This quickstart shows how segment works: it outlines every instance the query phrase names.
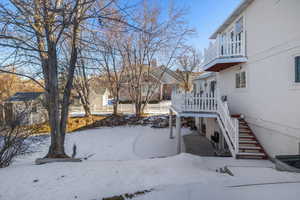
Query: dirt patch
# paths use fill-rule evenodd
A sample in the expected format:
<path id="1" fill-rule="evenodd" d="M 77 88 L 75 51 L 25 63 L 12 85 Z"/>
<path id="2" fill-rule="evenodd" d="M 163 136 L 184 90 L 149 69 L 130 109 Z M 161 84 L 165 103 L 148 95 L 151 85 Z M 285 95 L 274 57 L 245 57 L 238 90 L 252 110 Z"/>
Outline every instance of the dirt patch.
<path id="1" fill-rule="evenodd" d="M 164 128 L 168 126 L 168 122 L 169 118 L 167 115 L 153 116 L 147 116 L 137 117 L 134 115 L 120 115 L 116 116 L 108 116 L 107 118 L 100 120 L 98 120 L 91 124 L 87 126 L 80 128 L 80 130 L 101 127 L 111 127 L 129 125 L 150 125 L 156 128 L 157 127 Z"/>
<path id="2" fill-rule="evenodd" d="M 101 127 L 110 127 L 130 125 L 149 125 L 153 128 L 167 128 L 169 125 L 169 115 L 161 115 L 149 116 L 145 115 L 140 117 L 136 117 L 135 115 L 93 115 L 89 117 L 71 117 L 68 119 L 67 132 L 71 132 Z M 27 127 L 34 130 L 35 135 L 49 134 L 50 130 L 48 123 L 41 124 L 35 125 Z M 182 123 L 183 127 L 189 127 L 194 128 L 194 118 L 182 118 Z M 172 123 L 174 127 L 176 119 L 174 115 L 173 118 Z"/>
<path id="3" fill-rule="evenodd" d="M 110 197 L 104 198 L 101 200 L 122 200 L 131 199 L 138 196 L 143 195 L 147 194 L 145 193 L 149 193 L 154 190 L 152 189 L 148 190 L 139 191 L 134 193 L 128 193 L 121 195 Z"/>

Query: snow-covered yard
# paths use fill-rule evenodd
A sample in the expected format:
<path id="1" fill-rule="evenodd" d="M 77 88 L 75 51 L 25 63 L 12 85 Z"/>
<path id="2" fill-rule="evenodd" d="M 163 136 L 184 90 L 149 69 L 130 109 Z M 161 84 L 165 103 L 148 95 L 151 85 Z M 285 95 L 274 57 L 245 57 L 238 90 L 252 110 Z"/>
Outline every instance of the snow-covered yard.
<path id="1" fill-rule="evenodd" d="M 169 140 L 169 129 L 154 129 L 144 126 L 124 126 L 126 127 L 102 128 L 77 132 L 67 135 L 66 142 L 67 153 L 71 154 L 73 144 L 77 145 L 77 157 L 84 157 L 92 155 L 89 159 L 79 163 L 54 163 L 43 165 L 34 165 L 34 160 L 46 154 L 48 146 L 49 138 L 43 142 L 34 146 L 38 152 L 18 158 L 12 166 L 0 170 L 0 200 L 48 200 L 52 199 L 63 200 L 75 199 L 88 200 L 100 200 L 105 197 L 152 189 L 152 192 L 134 198 L 138 199 L 165 200 L 170 199 L 175 200 L 224 199 L 282 199 L 288 196 L 288 199 L 299 199 L 300 193 L 300 175 L 292 173 L 280 172 L 273 169 L 273 164 L 268 161 L 235 160 L 231 158 L 201 157 L 183 153 L 176 156 L 176 140 Z M 234 176 L 217 172 L 215 170 L 226 165 L 233 172 Z M 185 135 L 190 131 L 184 130 Z"/>

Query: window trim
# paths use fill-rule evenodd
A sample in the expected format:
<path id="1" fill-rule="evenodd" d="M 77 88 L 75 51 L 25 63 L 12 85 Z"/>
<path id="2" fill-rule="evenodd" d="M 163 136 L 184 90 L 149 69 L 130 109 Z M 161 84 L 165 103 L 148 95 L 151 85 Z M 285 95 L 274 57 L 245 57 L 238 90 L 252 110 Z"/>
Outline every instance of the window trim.
<path id="1" fill-rule="evenodd" d="M 295 56 L 294 59 L 294 78 L 293 82 L 296 84 L 300 84 L 300 54 L 299 56 Z"/>
<path id="2" fill-rule="evenodd" d="M 235 89 L 240 90 L 242 90 L 247 89 L 248 85 L 248 75 L 245 69 L 240 69 L 236 71 L 235 72 Z M 242 78 L 242 73 L 246 74 L 245 75 L 244 85 L 246 86 L 242 87 L 241 88 L 242 84 L 241 86 Z M 239 76 L 239 82 L 237 82 L 238 78 L 237 80 L 237 76 Z"/>
<path id="3" fill-rule="evenodd" d="M 300 90 L 300 82 L 297 82 L 295 81 L 296 77 L 296 73 L 295 69 L 296 69 L 295 63 L 296 61 L 296 57 L 300 57 L 300 52 L 299 50 L 295 50 L 297 51 L 293 51 L 290 55 L 290 58 L 288 62 L 289 67 L 288 78 L 288 89 L 291 90 Z"/>

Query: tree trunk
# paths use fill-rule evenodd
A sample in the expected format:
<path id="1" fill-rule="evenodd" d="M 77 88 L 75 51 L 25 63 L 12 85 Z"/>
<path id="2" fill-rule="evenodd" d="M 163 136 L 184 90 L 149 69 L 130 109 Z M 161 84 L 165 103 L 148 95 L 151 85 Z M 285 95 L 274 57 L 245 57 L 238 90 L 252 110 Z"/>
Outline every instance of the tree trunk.
<path id="1" fill-rule="evenodd" d="M 49 78 L 48 87 L 47 87 L 49 90 L 47 94 L 48 106 L 49 123 L 51 132 L 51 145 L 50 145 L 48 153 L 45 157 L 48 158 L 64 158 L 69 157 L 65 154 L 64 145 L 65 135 L 62 131 L 61 126 L 61 122 L 60 113 L 59 98 L 58 75 L 57 67 L 56 50 L 50 48 L 53 46 L 49 45 L 49 52 L 53 53 L 52 54 L 48 59 L 49 73 Z"/>
<path id="2" fill-rule="evenodd" d="M 115 98 L 113 104 L 113 115 L 116 115 L 114 116 L 118 115 L 118 111 L 119 99 L 118 93 L 119 93 L 117 89 L 117 95 L 115 95 Z"/>
<path id="3" fill-rule="evenodd" d="M 136 117 L 141 117 L 142 113 L 142 107 L 141 103 L 135 103 L 135 109 Z"/>
<path id="4" fill-rule="evenodd" d="M 90 117 L 91 115 L 91 110 L 89 104 L 84 104 L 83 106 L 85 113 L 85 117 Z"/>
<path id="5" fill-rule="evenodd" d="M 114 116 L 118 115 L 118 102 L 114 102 L 113 107 L 113 114 Z"/>

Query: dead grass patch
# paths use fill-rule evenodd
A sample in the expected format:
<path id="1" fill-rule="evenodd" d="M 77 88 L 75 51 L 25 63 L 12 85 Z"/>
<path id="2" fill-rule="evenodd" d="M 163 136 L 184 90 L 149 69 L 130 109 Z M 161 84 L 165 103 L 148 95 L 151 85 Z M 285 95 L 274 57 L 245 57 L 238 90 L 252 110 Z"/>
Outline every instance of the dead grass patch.
<path id="1" fill-rule="evenodd" d="M 96 121 L 99 121 L 104 119 L 108 116 L 93 115 L 89 117 L 70 117 L 68 120 L 67 128 L 67 132 L 73 132 L 77 130 L 81 129 L 92 124 Z M 35 131 L 32 131 L 36 134 L 48 134 L 50 131 L 50 127 L 47 121 L 45 123 L 29 126 L 27 127 L 30 129 Z"/>

